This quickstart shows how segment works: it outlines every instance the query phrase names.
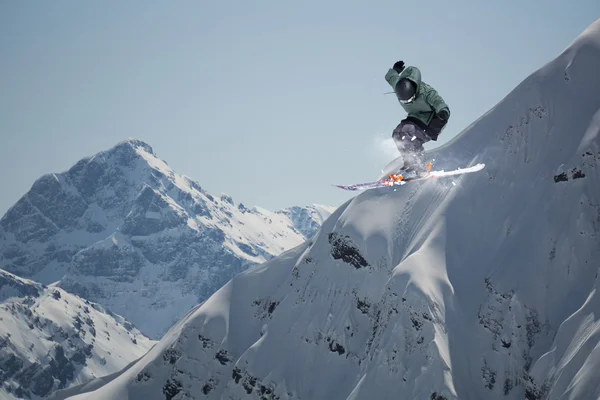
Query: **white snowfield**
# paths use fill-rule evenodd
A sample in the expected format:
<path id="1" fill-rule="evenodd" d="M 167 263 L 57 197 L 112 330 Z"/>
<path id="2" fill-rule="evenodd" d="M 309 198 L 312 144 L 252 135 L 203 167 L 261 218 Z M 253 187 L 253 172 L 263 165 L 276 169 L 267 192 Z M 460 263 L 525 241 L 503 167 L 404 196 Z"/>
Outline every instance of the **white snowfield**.
<path id="1" fill-rule="evenodd" d="M 431 153 L 439 168 L 448 169 L 485 162 L 485 170 L 448 179 L 441 178 L 404 186 L 395 191 L 385 188 L 362 192 L 329 216 L 314 239 L 235 277 L 209 299 L 187 314 L 147 355 L 119 373 L 56 394 L 55 398 L 96 400 L 205 399 L 429 399 L 434 400 L 467 399 L 600 399 L 600 305 L 598 272 L 600 267 L 600 20 L 591 26 L 555 59 L 531 75 L 496 106 L 449 143 Z"/>

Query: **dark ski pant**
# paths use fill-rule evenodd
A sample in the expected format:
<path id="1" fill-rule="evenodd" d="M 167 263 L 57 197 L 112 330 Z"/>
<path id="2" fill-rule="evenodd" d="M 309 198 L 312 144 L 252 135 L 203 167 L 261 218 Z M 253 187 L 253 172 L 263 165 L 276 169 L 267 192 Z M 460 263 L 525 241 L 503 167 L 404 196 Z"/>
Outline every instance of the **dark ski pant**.
<path id="1" fill-rule="evenodd" d="M 404 164 L 405 166 L 425 163 L 424 162 L 424 152 L 423 143 L 429 142 L 430 138 L 426 135 L 425 131 L 413 122 L 407 119 L 405 119 L 395 128 L 392 134 L 392 137 L 396 145 L 404 160 Z"/>

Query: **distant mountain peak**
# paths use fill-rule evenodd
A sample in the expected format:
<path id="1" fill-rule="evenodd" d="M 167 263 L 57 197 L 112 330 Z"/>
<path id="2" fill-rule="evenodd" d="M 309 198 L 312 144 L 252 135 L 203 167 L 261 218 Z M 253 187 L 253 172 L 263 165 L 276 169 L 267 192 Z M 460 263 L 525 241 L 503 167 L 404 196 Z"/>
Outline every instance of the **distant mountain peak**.
<path id="1" fill-rule="evenodd" d="M 117 144 L 112 148 L 106 151 L 109 153 L 123 149 L 127 149 L 130 148 L 136 150 L 141 150 L 154 156 L 156 156 L 151 146 L 145 142 L 141 140 L 132 138 L 127 139 L 122 141 Z"/>
<path id="2" fill-rule="evenodd" d="M 263 262 L 301 243 L 314 234 L 330 212 L 312 207 L 297 207 L 288 212 L 273 212 L 259 208 L 247 209 L 227 195 L 213 196 L 192 179 L 178 174 L 156 155 L 148 144 L 136 139 L 128 139 L 107 150 L 81 160 L 66 172 L 43 175 L 30 189 L 0 220 L 0 268 L 47 284 L 60 281 L 59 285 L 73 293 L 102 304 L 129 319 L 148 335 L 158 337 L 187 310 L 210 295 L 237 273 L 254 264 Z"/>

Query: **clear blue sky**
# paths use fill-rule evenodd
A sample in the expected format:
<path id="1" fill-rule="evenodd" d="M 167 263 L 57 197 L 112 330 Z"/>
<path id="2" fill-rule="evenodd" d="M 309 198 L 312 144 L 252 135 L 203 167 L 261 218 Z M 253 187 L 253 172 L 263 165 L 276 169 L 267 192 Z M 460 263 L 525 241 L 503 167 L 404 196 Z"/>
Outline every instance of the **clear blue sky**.
<path id="1" fill-rule="evenodd" d="M 81 158 L 111 147 L 128 136 L 144 140 L 178 172 L 192 177 L 213 194 L 228 193 L 238 202 L 274 209 L 313 203 L 337 205 L 350 196 L 329 184 L 350 183 L 375 178 L 392 156 L 376 150 L 375 142 L 390 138 L 391 131 L 404 116 L 394 96 L 382 94 L 390 90 L 382 76 L 398 58 L 421 68 L 424 80 L 437 88 L 452 110 L 452 119 L 439 142 L 444 143 L 492 107 L 526 76 L 553 58 L 600 15 L 599 0 L 463 1 L 259 1 L 51 1 L 0 1 L 0 216 L 44 173 L 64 171 Z"/>

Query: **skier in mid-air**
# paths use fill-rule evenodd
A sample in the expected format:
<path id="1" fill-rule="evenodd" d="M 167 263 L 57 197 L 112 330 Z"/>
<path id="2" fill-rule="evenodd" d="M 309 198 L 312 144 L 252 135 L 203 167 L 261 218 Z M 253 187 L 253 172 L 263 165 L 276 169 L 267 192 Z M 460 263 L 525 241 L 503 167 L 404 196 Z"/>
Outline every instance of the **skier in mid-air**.
<path id="1" fill-rule="evenodd" d="M 431 140 L 436 141 L 439 135 L 446 125 L 450 116 L 450 111 L 448 106 L 434 88 L 422 81 L 419 69 L 413 66 L 405 67 L 404 61 L 397 61 L 385 76 L 386 81 L 391 85 L 401 105 L 408 114 L 393 131 L 392 137 L 404 160 L 404 164 L 400 171 L 420 173 L 426 169 L 423 144 Z"/>

